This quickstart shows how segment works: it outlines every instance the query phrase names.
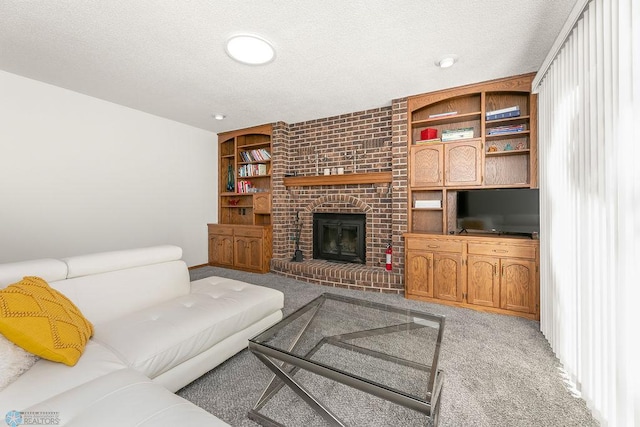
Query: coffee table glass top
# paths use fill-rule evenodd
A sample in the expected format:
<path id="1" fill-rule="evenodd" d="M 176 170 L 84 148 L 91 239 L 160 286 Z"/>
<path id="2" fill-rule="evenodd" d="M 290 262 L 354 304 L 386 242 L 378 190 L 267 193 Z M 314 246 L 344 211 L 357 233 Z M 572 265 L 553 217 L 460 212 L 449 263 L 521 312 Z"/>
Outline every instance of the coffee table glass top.
<path id="1" fill-rule="evenodd" d="M 445 317 L 342 296 L 326 292 L 250 341 L 250 348 L 284 361 L 283 370 L 293 371 L 299 368 L 307 369 L 311 366 L 323 372 L 335 373 L 357 379 L 416 401 L 430 403 L 435 388 L 437 367 Z"/>

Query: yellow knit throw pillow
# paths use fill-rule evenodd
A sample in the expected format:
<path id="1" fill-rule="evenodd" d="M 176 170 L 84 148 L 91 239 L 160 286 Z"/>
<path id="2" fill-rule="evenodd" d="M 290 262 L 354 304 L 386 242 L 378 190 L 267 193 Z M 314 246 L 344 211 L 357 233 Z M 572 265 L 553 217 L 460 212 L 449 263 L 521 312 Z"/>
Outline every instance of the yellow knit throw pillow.
<path id="1" fill-rule="evenodd" d="M 75 365 L 82 354 L 86 344 L 93 333 L 93 326 L 73 303 L 62 294 L 48 285 L 46 281 L 38 277 L 24 277 L 22 281 L 13 284 L 0 291 L 0 332 L 8 339 L 29 352 L 46 359 L 71 366 Z"/>

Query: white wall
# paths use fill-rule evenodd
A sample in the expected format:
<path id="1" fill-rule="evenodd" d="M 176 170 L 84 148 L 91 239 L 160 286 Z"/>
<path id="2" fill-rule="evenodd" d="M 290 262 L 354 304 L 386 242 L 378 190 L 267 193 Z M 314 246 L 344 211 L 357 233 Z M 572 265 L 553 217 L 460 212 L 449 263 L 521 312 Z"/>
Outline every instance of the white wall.
<path id="1" fill-rule="evenodd" d="M 0 71 L 0 263 L 43 257 L 58 257 L 168 243 L 181 246 L 188 266 L 207 263 L 207 222 L 217 222 L 217 136 L 213 133 L 33 80 Z"/>

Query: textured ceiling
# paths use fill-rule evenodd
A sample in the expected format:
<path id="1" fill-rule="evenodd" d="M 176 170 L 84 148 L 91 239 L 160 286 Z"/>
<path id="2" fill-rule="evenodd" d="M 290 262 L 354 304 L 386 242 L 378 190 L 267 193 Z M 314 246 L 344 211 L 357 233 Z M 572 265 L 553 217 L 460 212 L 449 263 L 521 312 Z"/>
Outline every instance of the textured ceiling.
<path id="1" fill-rule="evenodd" d="M 434 90 L 538 70 L 576 0 L 351 0 L 270 0 L 255 1 L 241 0 L 0 0 L 0 69 L 215 132 L 282 120 L 292 123 L 388 105 L 392 99 Z M 237 33 L 253 33 L 269 40 L 276 48 L 276 60 L 265 66 L 247 66 L 234 62 L 225 53 L 224 42 Z M 442 71 L 433 63 L 448 52 L 460 56 L 454 67 Z M 218 122 L 211 117 L 215 113 L 224 113 L 228 118 Z"/>

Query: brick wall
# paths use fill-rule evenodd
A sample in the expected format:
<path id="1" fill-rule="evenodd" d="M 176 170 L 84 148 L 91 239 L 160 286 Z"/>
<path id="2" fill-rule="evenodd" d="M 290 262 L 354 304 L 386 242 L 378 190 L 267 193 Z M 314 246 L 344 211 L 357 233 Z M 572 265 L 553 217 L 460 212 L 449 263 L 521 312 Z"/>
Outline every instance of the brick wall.
<path id="1" fill-rule="evenodd" d="M 394 265 L 397 265 L 400 273 L 404 274 L 404 241 L 403 234 L 408 231 L 407 204 L 408 190 L 407 192 L 408 180 L 407 115 L 407 102 L 406 97 L 392 101 L 392 154 L 393 162 L 392 166 L 393 176 L 392 188 L 393 192 L 392 203 L 393 216 L 392 220 L 393 226 L 393 246 L 394 250 L 393 259 Z"/>
<path id="2" fill-rule="evenodd" d="M 288 125 L 281 122 L 275 124 L 273 133 L 272 174 L 273 196 L 272 216 L 273 234 L 273 253 L 272 270 L 277 273 L 288 275 L 315 283 L 384 292 L 402 292 L 403 233 L 406 229 L 406 163 L 406 100 L 398 100 L 390 106 Z M 322 264 L 312 261 L 312 217 L 314 212 L 365 213 L 367 234 L 366 245 L 366 266 L 358 267 L 336 264 Z M 322 186 L 284 187 L 283 180 L 286 175 L 314 176 L 322 173 L 325 168 L 333 169 L 343 167 L 345 174 L 392 171 L 393 183 Z M 296 224 L 301 224 L 300 245 L 305 261 L 301 263 L 290 263 L 295 247 Z M 388 242 L 394 242 L 394 270 L 390 273 L 385 270 L 385 250 Z"/>

